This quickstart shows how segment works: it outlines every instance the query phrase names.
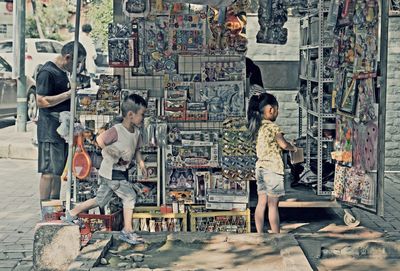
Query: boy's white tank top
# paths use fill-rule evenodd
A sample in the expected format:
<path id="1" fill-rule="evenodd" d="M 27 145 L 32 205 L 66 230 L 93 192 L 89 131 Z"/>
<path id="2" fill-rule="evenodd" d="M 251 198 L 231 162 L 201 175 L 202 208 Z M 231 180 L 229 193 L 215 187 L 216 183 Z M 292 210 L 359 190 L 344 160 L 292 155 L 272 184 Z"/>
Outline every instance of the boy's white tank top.
<path id="1" fill-rule="evenodd" d="M 116 147 L 120 152 L 126 151 L 128 154 L 123 157 L 128 158 L 130 162 L 134 158 L 136 151 L 138 147 L 138 143 L 140 136 L 140 130 L 136 128 L 133 133 L 129 131 L 121 124 L 117 124 L 113 126 L 116 129 L 118 137 L 116 142 L 112 143 L 110 146 Z M 120 156 L 118 159 L 114 159 L 104 151 L 102 151 L 103 159 L 99 171 L 99 175 L 105 178 L 110 179 L 112 178 L 112 170 L 116 170 L 125 171 L 129 168 L 129 164 L 125 165 L 119 165 L 118 163 Z"/>

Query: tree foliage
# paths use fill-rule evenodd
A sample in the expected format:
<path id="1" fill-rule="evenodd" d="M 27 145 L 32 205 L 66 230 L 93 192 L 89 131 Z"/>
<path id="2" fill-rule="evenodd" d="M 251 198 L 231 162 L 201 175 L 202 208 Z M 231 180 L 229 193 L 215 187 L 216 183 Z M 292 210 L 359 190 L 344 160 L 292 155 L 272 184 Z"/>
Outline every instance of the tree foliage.
<path id="1" fill-rule="evenodd" d="M 26 38 L 39 38 L 39 34 L 37 29 L 36 22 L 34 17 L 27 17 L 26 19 L 25 30 Z"/>
<path id="2" fill-rule="evenodd" d="M 101 43 L 103 50 L 107 50 L 108 30 L 108 24 L 113 21 L 113 0 L 98 0 L 92 2 L 87 14 L 88 19 L 91 23 L 93 29 L 91 35 L 94 39 Z"/>
<path id="3" fill-rule="evenodd" d="M 52 38 L 61 39 L 58 33 L 61 28 L 66 26 L 68 21 L 69 16 L 68 9 L 68 5 L 67 1 L 63 0 L 53 0 L 48 2 L 48 4 L 44 5 L 38 4 L 37 9 L 38 17 L 41 25 L 47 38 Z"/>

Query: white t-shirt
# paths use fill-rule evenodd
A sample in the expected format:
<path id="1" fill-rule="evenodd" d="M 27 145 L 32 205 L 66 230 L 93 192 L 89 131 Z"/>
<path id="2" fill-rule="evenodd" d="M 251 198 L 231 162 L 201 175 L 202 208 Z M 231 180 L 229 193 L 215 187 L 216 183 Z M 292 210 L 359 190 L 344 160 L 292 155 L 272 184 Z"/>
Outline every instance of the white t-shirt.
<path id="1" fill-rule="evenodd" d="M 140 130 L 136 128 L 134 132 L 131 132 L 125 128 L 122 124 L 116 124 L 111 128 L 99 135 L 98 141 L 102 141 L 106 147 L 102 150 L 102 154 L 103 158 L 99 171 L 99 175 L 103 177 L 108 179 L 112 179 L 112 170 L 126 171 L 129 167 L 132 160 L 141 147 L 142 145 L 142 140 Z M 114 158 L 108 154 L 104 149 L 110 147 L 117 149 L 123 155 L 117 158 Z"/>
<path id="2" fill-rule="evenodd" d="M 82 44 L 86 50 L 87 53 L 86 60 L 85 64 L 87 72 L 90 74 L 92 73 L 92 74 L 96 73 L 96 66 L 94 60 L 96 59 L 97 55 L 97 54 L 94 42 L 92 38 L 86 34 L 85 33 L 81 33 L 79 40 Z"/>

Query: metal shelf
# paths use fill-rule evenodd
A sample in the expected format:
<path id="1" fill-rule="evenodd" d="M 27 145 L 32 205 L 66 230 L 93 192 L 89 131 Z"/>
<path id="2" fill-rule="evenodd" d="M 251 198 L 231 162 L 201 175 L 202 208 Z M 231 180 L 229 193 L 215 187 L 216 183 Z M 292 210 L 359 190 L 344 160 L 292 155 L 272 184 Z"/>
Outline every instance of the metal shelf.
<path id="1" fill-rule="evenodd" d="M 300 46 L 300 50 L 310 50 L 317 49 L 321 46 L 320 45 L 302 45 L 304 46 Z M 323 48 L 326 49 L 333 48 L 333 45 L 322 45 Z"/>
<path id="2" fill-rule="evenodd" d="M 319 113 L 307 108 L 307 107 L 303 105 L 299 105 L 297 106 L 305 112 L 307 112 L 307 113 L 316 117 L 327 118 L 336 118 L 336 114 L 330 113 L 331 114 L 327 113 Z"/>
<path id="3" fill-rule="evenodd" d="M 312 115 L 316 117 L 327 118 L 336 118 L 336 115 L 334 114 L 319 113 L 311 110 L 308 110 L 307 112 Z"/>
<path id="4" fill-rule="evenodd" d="M 302 75 L 299 75 L 299 77 L 300 79 L 309 81 L 317 83 L 333 83 L 334 79 L 332 78 L 323 78 L 320 82 L 318 78 L 315 78 Z"/>
<path id="5" fill-rule="evenodd" d="M 330 195 L 332 191 L 327 191 L 324 187 L 322 179 L 323 173 L 323 165 L 326 155 L 324 149 L 324 143 L 333 143 L 335 139 L 322 137 L 323 133 L 323 125 L 327 120 L 335 118 L 336 114 L 327 114 L 322 112 L 324 89 L 325 84 L 330 84 L 334 82 L 334 78 L 325 78 L 322 69 L 324 65 L 323 58 L 324 49 L 334 48 L 332 44 L 328 44 L 323 35 L 324 27 L 324 21 L 322 17 L 325 17 L 329 10 L 330 9 L 323 5 L 326 3 L 322 0 L 318 0 L 318 8 L 309 8 L 308 14 L 300 19 L 301 21 L 300 29 L 311 21 L 310 17 L 315 17 L 318 25 L 319 24 L 318 43 L 305 45 L 303 44 L 299 45 L 300 53 L 307 52 L 305 61 L 309 63 L 311 62 L 310 55 L 308 50 L 318 51 L 319 58 L 317 60 L 316 65 L 320 68 L 313 78 L 307 75 L 300 75 L 301 83 L 307 87 L 307 93 L 311 93 L 311 90 L 316 87 L 318 88 L 317 103 L 317 107 L 313 110 L 306 105 L 299 105 L 299 112 L 301 110 L 306 112 L 305 116 L 307 124 L 303 126 L 308 128 L 305 132 L 306 136 L 306 161 L 306 167 L 309 167 L 311 160 L 317 160 L 317 185 L 315 188 L 317 195 Z M 311 126 L 313 117 L 318 129 L 317 136 L 313 135 L 309 128 Z M 304 116 L 303 113 L 299 116 L 299 134 L 302 134 L 303 125 L 302 125 Z M 317 150 L 316 154 L 310 157 L 311 145 L 317 142 Z M 330 149 L 332 144 L 327 144 Z M 302 34 L 307 34 L 303 30 Z"/>
<path id="6" fill-rule="evenodd" d="M 311 131 L 307 131 L 307 135 L 314 139 L 314 140 L 318 140 L 320 139 L 318 137 L 313 135 Z M 333 142 L 334 139 L 332 138 L 323 138 L 323 136 L 320 140 L 322 142 Z"/>
<path id="7" fill-rule="evenodd" d="M 300 20 L 305 20 L 311 17 L 319 16 L 320 11 L 319 8 L 314 8 L 313 11 L 306 15 L 300 18 Z M 329 8 L 323 8 L 321 11 L 324 13 L 329 13 Z"/>

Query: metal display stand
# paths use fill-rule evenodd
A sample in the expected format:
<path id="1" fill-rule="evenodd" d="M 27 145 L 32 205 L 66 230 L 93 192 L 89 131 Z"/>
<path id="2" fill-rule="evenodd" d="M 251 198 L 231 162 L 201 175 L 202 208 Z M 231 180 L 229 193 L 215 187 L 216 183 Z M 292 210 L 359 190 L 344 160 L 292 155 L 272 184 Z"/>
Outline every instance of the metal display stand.
<path id="1" fill-rule="evenodd" d="M 310 104 L 306 105 L 299 105 L 299 127 L 298 132 L 299 136 L 303 135 L 303 125 L 302 121 L 304 113 L 306 118 L 306 151 L 307 155 L 306 160 L 306 168 L 310 168 L 311 159 L 317 159 L 317 195 L 331 195 L 331 191 L 324 191 L 322 180 L 323 175 L 324 145 L 326 146 L 325 151 L 325 159 L 332 149 L 333 139 L 329 138 L 323 137 L 323 126 L 327 119 L 335 119 L 336 115 L 323 112 L 324 90 L 324 86 L 333 84 L 333 78 L 324 76 L 324 51 L 332 48 L 332 44 L 325 44 L 324 36 L 323 32 L 324 28 L 324 15 L 328 13 L 330 9 L 324 8 L 319 8 L 317 13 L 311 13 L 300 19 L 300 29 L 307 29 L 309 39 L 311 39 L 311 43 L 313 43 L 311 35 L 311 21 L 315 19 L 318 20 L 318 39 L 316 44 L 313 44 L 300 45 L 300 54 L 306 55 L 308 66 L 305 74 L 301 74 L 300 77 L 301 82 L 306 82 L 308 96 L 313 90 L 313 86 L 318 88 L 317 102 L 315 108 L 311 108 Z M 317 72 L 316 76 L 311 74 L 312 73 L 310 66 L 311 66 L 310 55 L 316 52 L 318 53 L 316 67 Z M 317 141 L 317 153 L 316 157 L 311 157 L 311 141 Z M 313 121 L 317 123 L 317 136 L 314 136 L 310 128 Z M 319 5 L 321 6 L 324 1 L 320 1 Z M 310 101 L 313 98 L 309 97 Z"/>
<path id="2" fill-rule="evenodd" d="M 300 80 L 306 86 L 307 96 L 311 93 L 313 84 L 316 85 L 318 90 L 316 108 L 310 108 L 310 102 L 299 103 L 299 123 L 298 136 L 306 135 L 306 167 L 309 167 L 312 159 L 317 160 L 317 188 L 316 195 L 310 195 L 311 191 L 299 191 L 296 189 L 289 188 L 284 199 L 280 203 L 280 207 L 317 207 L 324 208 L 339 207 L 344 209 L 344 215 L 343 219 L 346 225 L 356 226 L 360 224 L 359 218 L 356 212 L 352 212 L 352 208 L 361 209 L 383 216 L 383 202 L 384 196 L 383 192 L 385 175 L 384 172 L 385 165 L 384 161 L 385 157 L 384 151 L 377 151 L 377 170 L 369 172 L 377 175 L 376 180 L 376 187 L 374 197 L 374 202 L 371 208 L 359 203 L 352 203 L 337 201 L 333 196 L 331 191 L 323 191 L 322 178 L 323 170 L 322 165 L 324 158 L 324 144 L 332 144 L 333 140 L 323 136 L 323 129 L 325 121 L 336 117 L 336 114 L 327 114 L 322 111 L 324 94 L 324 87 L 334 81 L 333 78 L 328 78 L 324 77 L 323 69 L 324 61 L 324 51 L 333 47 L 329 44 L 326 44 L 324 38 L 324 22 L 321 18 L 330 11 L 323 6 L 326 1 L 319 0 L 318 5 L 318 12 L 311 13 L 300 19 L 300 32 L 304 34 L 306 28 L 309 34 L 311 18 L 319 18 L 318 23 L 318 41 L 315 43 L 311 43 L 307 40 L 300 41 L 300 58 L 306 61 L 304 66 L 300 65 Z M 379 60 L 381 69 L 380 76 L 377 78 L 379 91 L 379 102 L 378 121 L 379 125 L 378 144 L 378 150 L 385 150 L 385 128 L 386 96 L 387 50 L 388 28 L 388 5 L 387 1 L 380 1 L 380 49 Z M 315 76 L 310 75 L 306 65 L 311 65 L 310 54 L 316 51 L 318 52 L 317 71 Z M 310 155 L 311 140 L 317 140 L 317 152 L 315 156 Z M 316 118 L 317 125 L 317 134 L 315 137 L 310 130 L 310 122 Z M 306 131 L 304 131 L 304 116 L 306 120 Z"/>

